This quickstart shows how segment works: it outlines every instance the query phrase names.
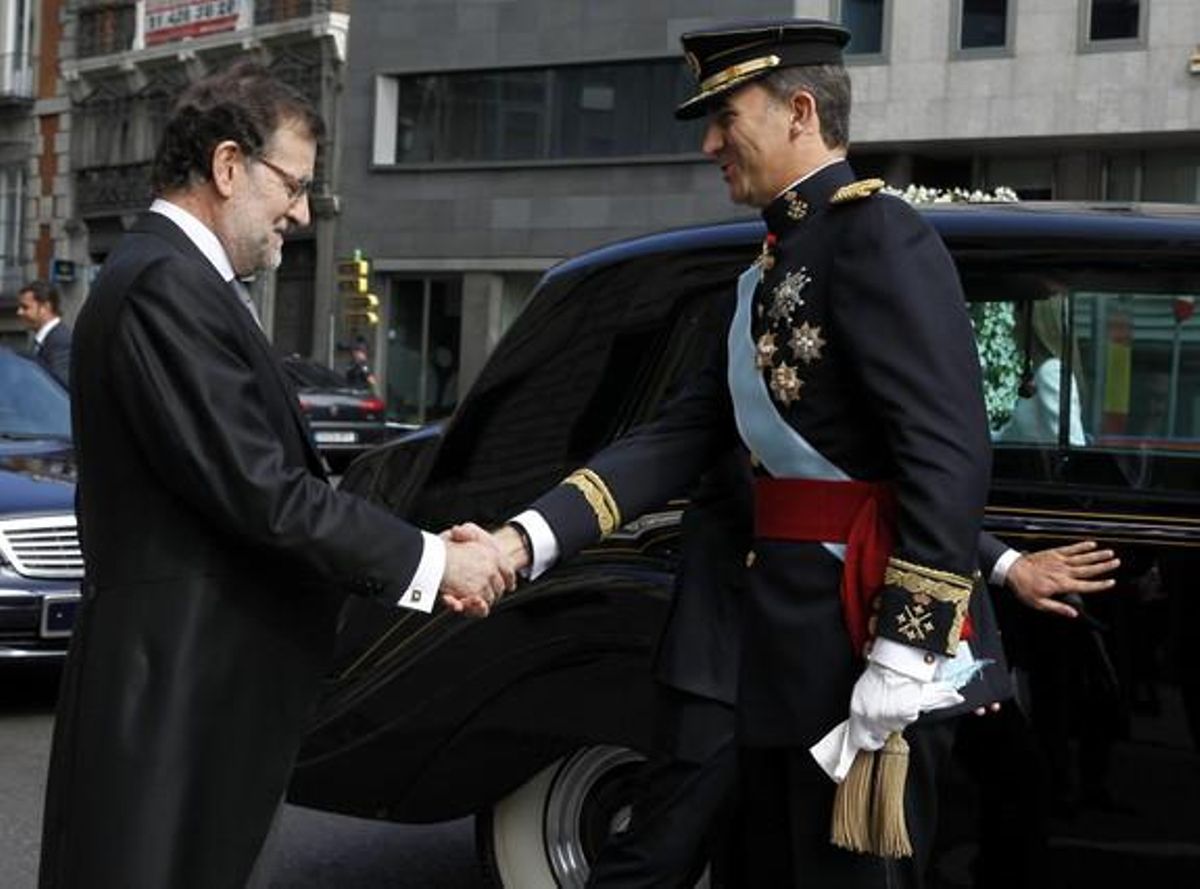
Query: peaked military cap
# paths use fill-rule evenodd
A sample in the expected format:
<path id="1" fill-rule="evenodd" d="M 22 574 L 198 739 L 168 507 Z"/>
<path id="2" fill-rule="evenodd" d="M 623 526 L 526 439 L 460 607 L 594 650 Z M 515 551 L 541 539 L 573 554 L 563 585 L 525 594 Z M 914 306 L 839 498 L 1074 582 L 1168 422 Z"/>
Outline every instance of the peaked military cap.
<path id="1" fill-rule="evenodd" d="M 677 107 L 674 115 L 679 119 L 691 119 L 704 115 L 715 98 L 750 81 L 784 67 L 842 63 L 842 49 L 850 39 L 850 31 L 835 23 L 814 19 L 785 19 L 774 21 L 739 22 L 683 34 L 681 40 L 686 60 L 698 84 L 698 93 Z"/>

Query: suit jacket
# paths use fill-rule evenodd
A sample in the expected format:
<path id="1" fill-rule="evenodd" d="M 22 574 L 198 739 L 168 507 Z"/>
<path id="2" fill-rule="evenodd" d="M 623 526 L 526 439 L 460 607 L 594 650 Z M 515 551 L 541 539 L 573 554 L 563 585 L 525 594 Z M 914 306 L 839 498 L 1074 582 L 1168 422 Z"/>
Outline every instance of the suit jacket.
<path id="1" fill-rule="evenodd" d="M 76 326 L 72 407 L 79 466 L 77 505 L 86 571 L 83 602 L 65 669 L 48 784 L 40 887 L 49 889 L 242 889 L 285 789 L 303 726 L 310 716 L 334 638 L 336 618 L 345 590 L 395 603 L 407 588 L 424 551 L 420 531 L 368 503 L 330 488 L 291 389 L 261 331 L 207 259 L 172 221 L 147 213 L 121 241 L 95 282 Z"/>
<path id="2" fill-rule="evenodd" d="M 72 330 L 65 322 L 60 321 L 46 336 L 35 354 L 35 361 L 54 376 L 65 386 L 69 386 L 70 359 L 72 344 Z"/>
<path id="3" fill-rule="evenodd" d="M 969 577 L 973 572 L 990 467 L 990 448 L 973 336 L 953 264 L 936 233 L 900 200 L 850 188 L 853 173 L 844 162 L 824 169 L 778 199 L 763 213 L 774 237 L 773 264 L 752 295 L 748 335 L 757 343 L 772 333 L 776 348 L 751 357 L 775 359 L 757 364 L 780 419 L 851 478 L 891 483 L 898 499 L 895 556 L 914 566 L 913 575 L 884 586 L 877 633 L 921 650 L 944 651 L 953 641 L 966 598 L 953 605 L 917 593 L 924 585 L 942 593 L 942 576 Z M 737 700 L 742 741 L 753 746 L 809 746 L 846 716 L 851 687 L 862 669 L 861 653 L 852 650 L 839 599 L 842 563 L 818 543 L 758 539 L 741 610 L 743 640 Z M 718 350 L 714 359 L 656 421 L 611 446 L 533 506 L 546 517 L 565 554 L 681 491 L 739 438 L 730 378 L 729 350 Z M 788 398 L 775 384 L 785 362 L 801 381 L 800 398 Z"/>

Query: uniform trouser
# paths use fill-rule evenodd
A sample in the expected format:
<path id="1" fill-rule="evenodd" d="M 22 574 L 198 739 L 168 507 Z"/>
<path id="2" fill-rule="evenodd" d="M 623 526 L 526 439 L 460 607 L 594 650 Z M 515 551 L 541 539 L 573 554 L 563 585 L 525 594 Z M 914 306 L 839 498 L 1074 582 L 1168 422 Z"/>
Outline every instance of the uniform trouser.
<path id="1" fill-rule="evenodd" d="M 724 813 L 737 786 L 737 749 L 731 741 L 700 764 L 662 758 L 650 761 L 639 775 L 639 793 L 634 801 L 629 828 L 608 840 L 595 862 L 587 886 L 591 889 L 673 889 L 693 886 L 717 846 L 722 844 L 728 831 Z"/>
<path id="2" fill-rule="evenodd" d="M 836 786 L 818 766 L 805 748 L 742 748 L 740 757 L 746 833 L 745 886 L 779 889 L 829 889 L 920 889 L 923 885 L 937 819 L 937 766 L 948 756 L 954 733 L 953 719 L 910 727 L 904 734 L 911 747 L 904 813 L 915 852 L 913 858 L 891 860 L 845 851 L 830 843 L 831 814 Z"/>

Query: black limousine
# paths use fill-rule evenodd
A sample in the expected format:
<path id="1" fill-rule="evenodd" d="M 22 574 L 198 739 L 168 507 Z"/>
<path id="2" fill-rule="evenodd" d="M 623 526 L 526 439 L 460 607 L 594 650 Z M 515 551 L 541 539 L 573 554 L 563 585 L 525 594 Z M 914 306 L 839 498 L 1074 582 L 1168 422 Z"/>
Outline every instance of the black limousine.
<path id="1" fill-rule="evenodd" d="M 1094 537 L 1118 549 L 1123 563 L 1115 590 L 1087 599 L 1082 621 L 1031 612 L 994 591 L 1019 694 L 1050 777 L 1049 885 L 1098 887 L 1138 880 L 1200 886 L 1200 663 L 1200 594 L 1200 315 L 1200 209 L 1175 207 L 991 204 L 932 206 L 925 210 L 957 262 L 976 328 L 995 443 L 994 476 L 986 526 L 1020 548 Z M 481 855 L 496 884 L 520 889 L 584 886 L 588 861 L 628 801 L 627 779 L 648 739 L 651 709 L 650 658 L 669 603 L 680 502 L 632 521 L 610 539 L 510 596 L 482 623 L 389 610 L 356 600 L 346 606 L 336 662 L 296 772 L 289 799 L 301 805 L 399 821 L 434 821 L 475 813 Z M 343 485 L 430 529 L 465 520 L 500 523 L 615 437 L 649 418 L 707 350 L 737 275 L 756 254 L 764 231 L 758 222 L 736 222 L 658 234 L 595 250 L 551 269 L 449 422 L 372 451 L 352 466 Z M 968 858 L 975 842 L 969 818 L 956 818 L 942 863 Z"/>

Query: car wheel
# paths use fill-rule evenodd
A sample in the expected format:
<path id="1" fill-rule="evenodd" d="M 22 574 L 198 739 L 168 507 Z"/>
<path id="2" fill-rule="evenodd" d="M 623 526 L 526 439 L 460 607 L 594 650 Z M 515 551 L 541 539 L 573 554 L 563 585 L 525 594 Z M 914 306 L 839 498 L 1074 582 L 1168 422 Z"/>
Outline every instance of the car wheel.
<path id="1" fill-rule="evenodd" d="M 609 834 L 627 828 L 635 785 L 632 779 L 644 757 L 627 748 L 608 746 L 587 747 L 548 766 L 476 819 L 477 841 L 482 862 L 494 886 L 506 889 L 584 889 L 593 859 Z M 697 889 L 707 886 L 707 877 L 697 884 Z"/>

